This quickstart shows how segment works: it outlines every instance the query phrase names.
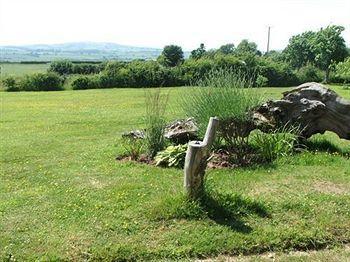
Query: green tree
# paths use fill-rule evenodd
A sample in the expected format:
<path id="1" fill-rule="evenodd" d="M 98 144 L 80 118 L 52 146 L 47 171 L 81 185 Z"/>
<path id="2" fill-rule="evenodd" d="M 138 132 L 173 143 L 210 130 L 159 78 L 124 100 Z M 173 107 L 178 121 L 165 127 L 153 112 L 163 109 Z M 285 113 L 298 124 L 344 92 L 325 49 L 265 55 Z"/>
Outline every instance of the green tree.
<path id="1" fill-rule="evenodd" d="M 243 39 L 238 45 L 235 51 L 236 54 L 239 55 L 248 54 L 248 53 L 261 56 L 261 52 L 257 49 L 257 44 L 254 42 L 250 42 L 246 39 Z"/>
<path id="2" fill-rule="evenodd" d="M 233 43 L 229 43 L 229 44 L 222 45 L 219 49 L 219 53 L 220 51 L 221 53 L 226 55 L 231 54 L 233 54 L 235 51 L 235 47 Z"/>
<path id="3" fill-rule="evenodd" d="M 328 82 L 329 79 L 329 75 L 332 64 L 339 62 L 344 61 L 347 55 L 347 51 L 344 38 L 340 35 L 345 28 L 341 26 L 332 25 L 320 30 L 316 35 L 314 39 L 312 47 L 315 54 L 315 62 L 317 66 L 321 69 L 325 71 L 325 82 Z"/>
<path id="4" fill-rule="evenodd" d="M 190 58 L 195 59 L 199 59 L 203 57 L 203 56 L 206 52 L 205 45 L 202 43 L 201 43 L 199 48 L 196 49 L 192 51 L 191 52 Z"/>
<path id="5" fill-rule="evenodd" d="M 59 61 L 55 61 L 50 64 L 49 71 L 52 72 L 58 73 L 59 75 L 63 75 L 72 74 L 73 72 L 73 64 L 71 61 L 65 60 L 61 60 Z"/>
<path id="6" fill-rule="evenodd" d="M 184 59 L 184 55 L 183 51 L 181 47 L 176 45 L 168 45 L 164 47 L 164 48 L 161 55 L 158 58 L 158 62 L 166 66 L 170 67 L 174 67 L 183 63 Z"/>
<path id="7" fill-rule="evenodd" d="M 349 83 L 350 81 L 350 57 L 349 57 L 343 62 L 341 62 L 337 64 L 335 72 L 336 72 L 336 76 L 342 80 L 343 81 L 347 83 Z"/>
<path id="8" fill-rule="evenodd" d="M 290 63 L 294 68 L 300 68 L 310 63 L 314 63 L 315 55 L 313 46 L 315 37 L 316 37 L 316 32 L 308 31 L 301 34 L 299 34 L 290 38 L 288 46 L 284 49 L 283 53 L 286 61 Z"/>

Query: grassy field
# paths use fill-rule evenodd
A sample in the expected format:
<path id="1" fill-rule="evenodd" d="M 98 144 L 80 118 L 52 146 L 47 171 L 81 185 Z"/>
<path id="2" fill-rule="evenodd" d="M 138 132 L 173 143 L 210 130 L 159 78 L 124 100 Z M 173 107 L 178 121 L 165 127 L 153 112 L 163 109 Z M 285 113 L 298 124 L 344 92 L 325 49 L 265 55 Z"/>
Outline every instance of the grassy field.
<path id="1" fill-rule="evenodd" d="M 271 251 L 278 252 L 282 251 L 315 249 L 338 246 L 350 242 L 350 159 L 341 154 L 350 151 L 350 142 L 338 139 L 335 134 L 313 137 L 314 143 L 327 140 L 332 153 L 324 152 L 324 147 L 315 152 L 304 152 L 291 157 L 282 159 L 268 166 L 229 170 L 209 170 L 207 182 L 211 189 L 207 205 L 203 206 L 184 201 L 182 185 L 183 172 L 178 169 L 167 169 L 129 162 L 119 162 L 114 159 L 122 150 L 119 141 L 122 131 L 141 127 L 144 110 L 144 91 L 139 89 L 106 89 L 81 91 L 1 93 L 1 117 L 0 142 L 1 158 L 0 191 L 0 260 L 94 260 L 203 258 L 221 255 L 254 254 Z M 169 120 L 180 116 L 181 112 L 176 105 L 179 97 L 186 94 L 186 88 L 172 88 L 170 92 Z M 286 89 L 278 88 L 258 89 L 267 97 L 277 97 Z M 350 98 L 350 91 L 335 87 L 344 97 Z M 349 258 L 348 253 L 339 257 Z"/>
<path id="2" fill-rule="evenodd" d="M 12 76 L 22 76 L 26 74 L 38 73 L 39 72 L 44 72 L 48 69 L 49 65 L 50 64 L 31 64 L 11 63 L 0 63 L 1 71 L 1 77 Z"/>

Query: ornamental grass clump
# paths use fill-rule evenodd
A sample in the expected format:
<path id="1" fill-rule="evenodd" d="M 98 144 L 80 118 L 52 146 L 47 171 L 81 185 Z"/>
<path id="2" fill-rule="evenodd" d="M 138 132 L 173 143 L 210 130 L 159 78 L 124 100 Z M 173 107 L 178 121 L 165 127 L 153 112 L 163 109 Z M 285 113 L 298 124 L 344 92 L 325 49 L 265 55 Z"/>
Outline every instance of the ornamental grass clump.
<path id="1" fill-rule="evenodd" d="M 251 88 L 253 82 L 251 77 L 247 74 L 229 69 L 212 70 L 206 77 L 197 82 L 197 87 L 190 89 L 182 101 L 182 105 L 186 115 L 195 119 L 198 124 L 200 135 L 204 134 L 209 117 L 215 116 L 220 119 L 220 126 L 218 132 L 218 136 L 235 156 L 237 159 L 242 160 L 248 145 L 248 140 L 249 134 L 253 127 L 251 120 L 250 111 L 261 103 L 262 99 L 255 90 Z"/>
<path id="2" fill-rule="evenodd" d="M 163 94 L 159 88 L 155 90 L 149 90 L 145 91 L 145 102 L 146 114 L 145 119 L 146 131 L 146 135 L 145 139 L 147 152 L 149 157 L 153 158 L 158 152 L 164 149 L 166 144 L 164 137 L 164 132 L 166 124 L 165 112 L 168 102 L 169 94 Z"/>

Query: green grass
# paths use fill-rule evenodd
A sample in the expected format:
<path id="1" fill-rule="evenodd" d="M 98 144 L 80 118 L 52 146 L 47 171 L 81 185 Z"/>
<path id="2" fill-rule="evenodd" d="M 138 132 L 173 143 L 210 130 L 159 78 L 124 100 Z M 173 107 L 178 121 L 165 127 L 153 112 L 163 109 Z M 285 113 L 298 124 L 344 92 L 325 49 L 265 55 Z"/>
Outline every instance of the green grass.
<path id="1" fill-rule="evenodd" d="M 189 203 L 183 199 L 182 170 L 161 168 L 129 162 L 117 162 L 114 157 L 122 151 L 120 136 L 123 131 L 141 127 L 144 109 L 144 91 L 139 89 L 107 89 L 81 91 L 0 93 L 1 105 L 0 148 L 1 152 L 0 197 L 0 260 L 8 259 L 27 260 L 100 260 L 214 257 L 220 254 L 255 254 L 271 250 L 279 252 L 294 249 L 316 249 L 328 246 L 337 246 L 350 240 L 350 159 L 341 154 L 350 152 L 350 143 L 329 133 L 321 137 L 339 149 L 331 152 L 305 152 L 292 157 L 282 159 L 268 166 L 229 170 L 209 170 L 207 181 L 211 192 L 205 203 Z M 167 119 L 172 119 L 182 116 L 177 107 L 179 97 L 186 94 L 186 88 L 170 89 L 171 112 Z M 258 90 L 268 97 L 279 97 L 284 88 L 268 88 Z M 335 87 L 345 97 L 350 98 L 350 91 Z M 322 145 L 321 150 L 327 150 L 326 146 Z"/>
<path id="2" fill-rule="evenodd" d="M 1 71 L 1 77 L 12 76 L 22 76 L 28 74 L 43 72 L 44 72 L 49 68 L 49 64 L 31 64 L 11 63 L 0 63 Z"/>

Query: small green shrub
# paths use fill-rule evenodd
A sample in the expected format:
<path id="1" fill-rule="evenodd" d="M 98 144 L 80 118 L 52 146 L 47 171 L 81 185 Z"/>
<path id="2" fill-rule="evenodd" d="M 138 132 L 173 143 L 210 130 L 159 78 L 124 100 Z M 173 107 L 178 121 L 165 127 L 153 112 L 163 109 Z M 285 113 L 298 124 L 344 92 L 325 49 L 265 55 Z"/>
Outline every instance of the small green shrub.
<path id="1" fill-rule="evenodd" d="M 165 149 L 165 150 L 158 152 L 156 156 L 155 157 L 156 165 L 159 166 L 161 165 L 171 167 L 178 167 L 182 168 L 184 165 L 187 147 L 187 144 L 183 144 L 185 145 L 170 146 Z"/>
<path id="2" fill-rule="evenodd" d="M 71 84 L 73 90 L 79 90 L 90 89 L 99 88 L 99 80 L 97 76 L 89 77 L 91 76 L 81 76 L 77 78 L 73 80 L 73 81 Z"/>
<path id="3" fill-rule="evenodd" d="M 63 83 L 64 81 L 58 74 L 50 72 L 48 73 L 39 73 L 28 75 L 27 74 L 24 78 L 19 81 L 19 86 L 20 90 L 27 91 L 55 91 L 62 90 L 63 88 Z"/>
<path id="4" fill-rule="evenodd" d="M 335 70 L 336 74 L 335 72 L 336 77 L 342 81 L 342 82 L 346 83 L 350 83 L 350 57 L 343 62 L 338 63 Z"/>
<path id="5" fill-rule="evenodd" d="M 263 160 L 267 162 L 271 162 L 277 158 L 292 155 L 295 149 L 298 139 L 298 129 L 294 127 L 284 127 L 274 131 L 270 133 L 265 133 L 258 131 L 252 135 L 253 137 L 251 143 L 256 148 L 258 153 Z"/>
<path id="6" fill-rule="evenodd" d="M 138 160 L 140 156 L 143 152 L 144 150 L 145 142 L 141 139 L 129 137 L 122 137 L 121 142 L 121 146 L 123 147 L 125 156 L 129 156 L 132 160 Z"/>
<path id="7" fill-rule="evenodd" d="M 310 64 L 307 65 L 301 68 L 297 71 L 297 76 L 300 83 L 311 82 L 320 82 L 322 81 L 324 77 L 323 78 L 324 73 L 321 70 Z"/>
<path id="8" fill-rule="evenodd" d="M 8 77 L 2 80 L 2 83 L 5 88 L 6 91 L 12 92 L 17 91 L 21 91 L 20 87 L 17 82 L 15 78 L 11 76 Z"/>
<path id="9" fill-rule="evenodd" d="M 256 80 L 255 82 L 255 86 L 258 87 L 266 87 L 268 84 L 268 79 L 265 77 L 261 75 L 258 75 Z"/>
<path id="10" fill-rule="evenodd" d="M 146 128 L 146 144 L 148 155 L 152 158 L 160 151 L 164 149 L 165 145 L 164 131 L 166 126 L 165 111 L 168 101 L 169 94 L 162 95 L 160 88 L 156 90 L 149 90 L 145 92 L 145 100 L 146 114 L 145 118 Z"/>

